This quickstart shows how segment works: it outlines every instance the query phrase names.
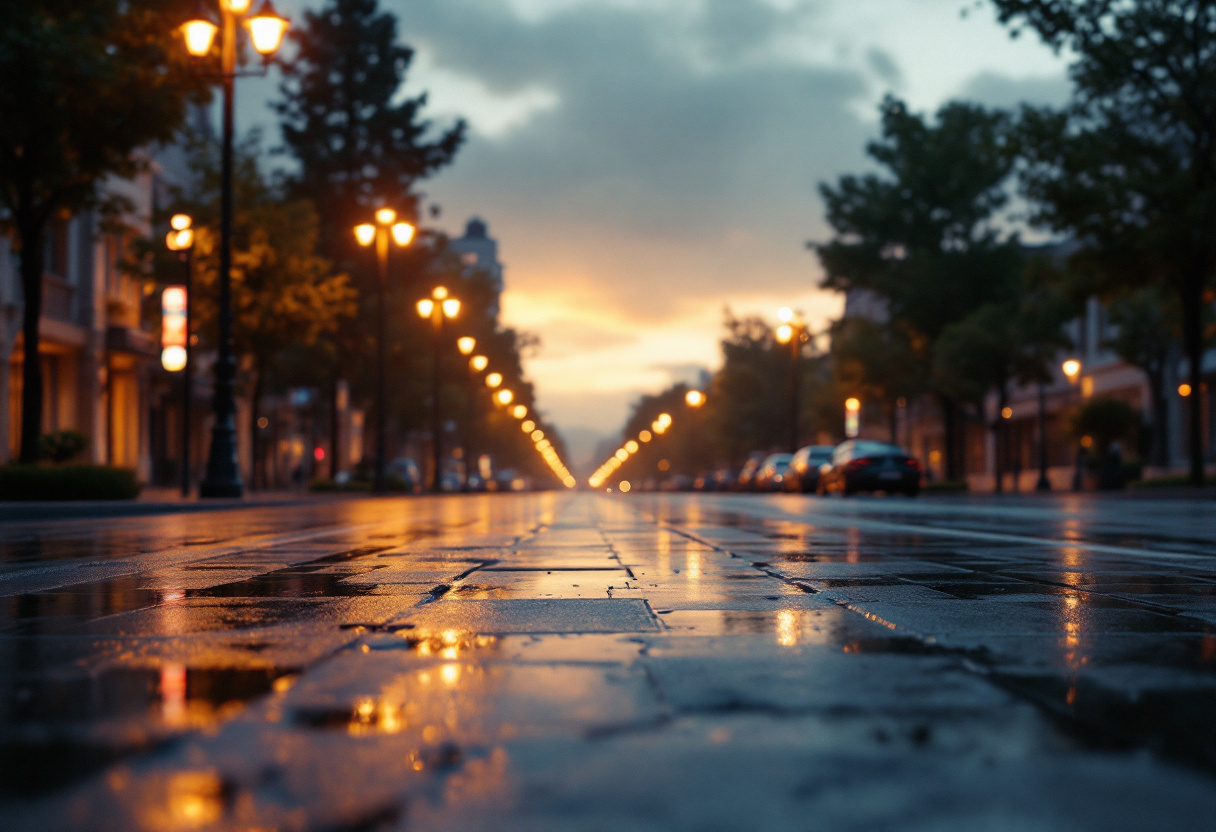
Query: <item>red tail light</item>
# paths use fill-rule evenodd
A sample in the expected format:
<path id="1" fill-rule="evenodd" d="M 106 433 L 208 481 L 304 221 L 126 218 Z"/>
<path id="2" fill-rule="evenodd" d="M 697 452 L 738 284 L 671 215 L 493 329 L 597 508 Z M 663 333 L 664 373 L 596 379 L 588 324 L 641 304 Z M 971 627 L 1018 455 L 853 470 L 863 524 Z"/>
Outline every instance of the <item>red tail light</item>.
<path id="1" fill-rule="evenodd" d="M 846 470 L 850 472 L 856 471 L 863 467 L 870 465 L 872 460 L 864 458 L 859 458 L 850 461 L 846 466 Z"/>
<path id="2" fill-rule="evenodd" d="M 907 458 L 906 461 L 907 466 L 912 469 L 916 471 L 921 471 L 921 464 L 917 459 L 913 458 Z"/>

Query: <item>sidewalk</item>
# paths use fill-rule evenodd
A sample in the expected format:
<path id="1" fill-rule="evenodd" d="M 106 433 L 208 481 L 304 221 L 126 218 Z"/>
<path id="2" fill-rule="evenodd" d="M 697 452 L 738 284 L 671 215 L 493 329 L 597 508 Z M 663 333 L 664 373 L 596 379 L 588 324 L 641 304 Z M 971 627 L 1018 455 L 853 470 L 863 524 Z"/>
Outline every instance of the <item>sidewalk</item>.
<path id="1" fill-rule="evenodd" d="M 1204 828 L 1215 805 L 1216 565 L 1211 557 L 1173 557 L 1074 538 L 1067 548 L 994 542 L 961 526 L 950 539 L 837 513 L 840 501 L 675 495 L 638 498 L 543 494 L 318 502 L 310 529 L 286 528 L 296 506 L 269 506 L 241 515 L 264 531 L 243 550 L 224 539 L 92 563 L 90 584 L 71 584 L 74 565 L 8 574 L 23 581 L 27 610 L 98 610 L 66 601 L 124 588 L 105 614 L 11 617 L 0 640 L 0 657 L 26 649 L 13 690 L 31 690 L 41 723 L 5 727 L 6 774 L 12 774 L 14 741 L 23 741 L 22 795 L 0 794 L 7 829 L 679 830 L 942 829 L 1128 830 Z M 38 725 L 60 725 L 55 752 L 38 746 Z M 91 692 L 84 716 L 65 696 L 75 683 Z M 43 768 L 69 778 L 53 790 L 38 778 Z M 182 518 L 181 540 L 198 533 L 198 516 Z M 1071 589 L 1059 570 L 1085 576 Z"/>

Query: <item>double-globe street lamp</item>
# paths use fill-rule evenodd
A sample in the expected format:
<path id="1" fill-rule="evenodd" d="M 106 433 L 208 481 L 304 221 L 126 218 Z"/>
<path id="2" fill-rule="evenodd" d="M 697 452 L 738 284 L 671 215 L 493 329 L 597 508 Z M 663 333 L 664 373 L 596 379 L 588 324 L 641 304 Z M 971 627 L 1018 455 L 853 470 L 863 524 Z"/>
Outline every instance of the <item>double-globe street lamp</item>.
<path id="1" fill-rule="evenodd" d="M 415 228 L 408 223 L 397 221 L 396 213 L 392 208 L 382 207 L 375 212 L 375 223 L 358 224 L 354 229 L 357 242 L 364 247 L 375 245 L 378 266 L 376 347 L 377 351 L 376 378 L 376 419 L 375 423 L 376 449 L 373 479 L 373 489 L 379 494 L 386 490 L 387 453 L 386 448 L 386 294 L 388 278 L 388 259 L 390 240 L 399 247 L 407 247 L 414 238 Z"/>
<path id="2" fill-rule="evenodd" d="M 238 464 L 234 392 L 235 370 L 231 284 L 233 209 L 234 84 L 238 75 L 259 73 L 238 73 L 238 23 L 243 23 L 254 49 L 267 60 L 279 49 L 289 22 L 276 13 L 269 0 L 264 0 L 256 13 L 247 16 L 253 0 L 219 0 L 220 24 L 216 24 L 207 14 L 201 2 L 198 7 L 200 13 L 180 26 L 188 52 L 199 60 L 212 54 L 216 34 L 220 35 L 220 70 L 218 77 L 222 90 L 221 184 L 218 319 L 218 335 L 213 404 L 214 418 L 205 478 L 200 485 L 200 497 L 240 497 L 243 493 L 243 483 Z"/>
<path id="3" fill-rule="evenodd" d="M 419 316 L 424 319 L 430 319 L 433 326 L 433 347 L 431 420 L 432 424 L 432 457 L 433 465 L 432 492 L 439 493 L 442 489 L 442 431 L 440 401 L 441 386 L 440 365 L 443 325 L 445 319 L 453 319 L 458 316 L 461 304 L 459 300 L 450 296 L 446 287 L 438 286 L 432 292 L 430 297 L 419 300 L 416 305 Z"/>

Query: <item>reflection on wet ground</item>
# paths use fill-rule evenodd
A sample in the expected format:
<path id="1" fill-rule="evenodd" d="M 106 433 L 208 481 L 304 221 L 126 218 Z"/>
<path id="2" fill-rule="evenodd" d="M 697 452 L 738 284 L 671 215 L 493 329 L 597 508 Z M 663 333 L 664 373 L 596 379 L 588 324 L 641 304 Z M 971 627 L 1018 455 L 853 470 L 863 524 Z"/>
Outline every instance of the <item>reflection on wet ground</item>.
<path id="1" fill-rule="evenodd" d="M 1201 829 L 1216 802 L 1216 536 L 1205 507 L 1176 503 L 906 501 L 828 501 L 794 497 L 489 495 L 469 498 L 320 501 L 305 511 L 287 507 L 52 524 L 0 523 L 0 810 L 7 829 L 805 829 L 808 816 L 823 828 Z"/>

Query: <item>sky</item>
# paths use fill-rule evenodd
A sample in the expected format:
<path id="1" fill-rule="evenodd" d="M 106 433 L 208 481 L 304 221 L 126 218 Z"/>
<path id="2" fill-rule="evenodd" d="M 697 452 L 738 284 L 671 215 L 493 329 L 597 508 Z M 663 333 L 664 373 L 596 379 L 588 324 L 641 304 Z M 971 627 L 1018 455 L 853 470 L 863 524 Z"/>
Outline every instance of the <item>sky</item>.
<path id="1" fill-rule="evenodd" d="M 637 397 L 718 367 L 724 309 L 773 317 L 786 304 L 799 310 L 814 329 L 840 313 L 842 298 L 816 288 L 822 273 L 805 242 L 829 238 L 817 185 L 868 168 L 863 146 L 876 135 L 878 103 L 889 92 L 929 112 L 958 97 L 993 106 L 1063 102 L 1068 91 L 1064 62 L 1030 36 L 1012 40 L 986 4 L 961 0 L 380 0 L 399 17 L 399 37 L 417 50 L 404 93 L 428 92 L 428 113 L 439 127 L 462 115 L 472 130 L 454 165 L 421 185 L 429 201 L 442 206 L 438 226 L 457 236 L 474 214 L 486 220 L 506 268 L 505 323 L 539 335 L 541 346 L 524 361 L 538 394 L 538 405 L 567 438 L 576 465 L 600 437 L 618 432 Z M 264 101 L 273 94 L 273 81 L 260 81 L 240 93 L 242 117 L 270 126 Z M 279 3 L 290 17 L 321 0 Z"/>

